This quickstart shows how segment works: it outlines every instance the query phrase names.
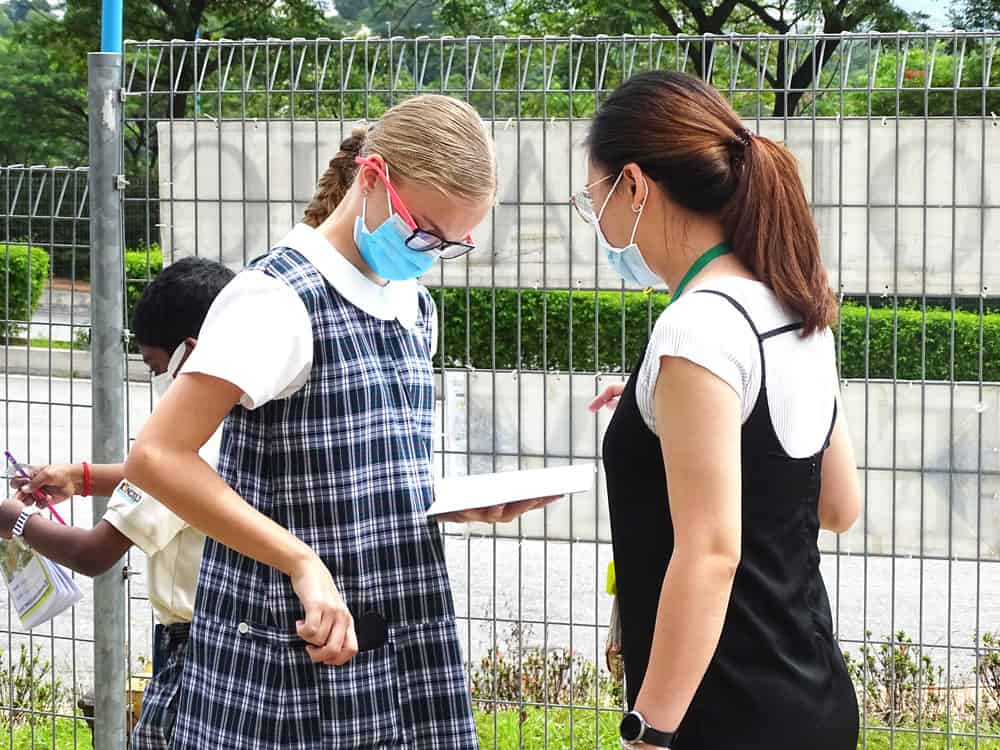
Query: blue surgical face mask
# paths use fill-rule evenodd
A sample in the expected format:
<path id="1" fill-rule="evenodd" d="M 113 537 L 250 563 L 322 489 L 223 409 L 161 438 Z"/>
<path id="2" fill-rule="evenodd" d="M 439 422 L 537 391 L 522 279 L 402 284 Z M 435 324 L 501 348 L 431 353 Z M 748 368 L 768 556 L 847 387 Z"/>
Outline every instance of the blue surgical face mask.
<path id="1" fill-rule="evenodd" d="M 390 208 L 390 216 L 373 231 L 369 231 L 365 221 L 367 198 L 364 198 L 362 214 L 357 217 L 354 232 L 354 239 L 363 259 L 376 275 L 389 281 L 404 281 L 414 279 L 427 272 L 434 263 L 438 253 L 415 251 L 406 246 L 406 241 L 413 232 L 401 217 Z"/>
<path id="2" fill-rule="evenodd" d="M 599 247 L 605 252 L 608 262 L 624 281 L 645 288 L 665 283 L 662 279 L 648 267 L 635 241 L 638 226 L 649 192 L 646 184 L 646 194 L 639 207 L 628 245 L 623 248 L 616 248 L 610 244 L 604 235 L 600 225 L 601 218 L 610 199 L 622 178 L 622 172 L 616 180 L 596 217 L 594 224 Z"/>

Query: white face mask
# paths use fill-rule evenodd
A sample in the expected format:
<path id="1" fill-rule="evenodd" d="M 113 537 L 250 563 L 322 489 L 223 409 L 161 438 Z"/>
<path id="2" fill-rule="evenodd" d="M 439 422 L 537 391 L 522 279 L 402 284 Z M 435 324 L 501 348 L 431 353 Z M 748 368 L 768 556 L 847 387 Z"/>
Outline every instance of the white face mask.
<path id="1" fill-rule="evenodd" d="M 178 373 L 187 354 L 187 347 L 186 342 L 182 342 L 175 350 L 170 359 L 166 371 L 160 374 L 154 375 L 151 379 L 151 383 L 153 392 L 154 402 L 155 403 L 162 399 Z"/>

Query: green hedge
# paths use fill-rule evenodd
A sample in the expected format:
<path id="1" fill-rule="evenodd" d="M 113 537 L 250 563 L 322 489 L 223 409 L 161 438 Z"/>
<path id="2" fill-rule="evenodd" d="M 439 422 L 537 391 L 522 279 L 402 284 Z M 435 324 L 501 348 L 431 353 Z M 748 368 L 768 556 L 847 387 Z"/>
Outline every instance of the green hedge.
<path id="1" fill-rule="evenodd" d="M 670 299 L 666 294 L 599 292 L 530 291 L 451 288 L 433 290 L 444 325 L 444 342 L 436 364 L 457 367 L 595 372 L 615 372 L 630 368 L 640 353 L 650 327 Z M 979 381 L 981 352 L 983 381 L 1000 381 L 1000 313 L 977 314 L 972 312 L 928 309 L 926 315 L 919 309 L 869 309 L 857 303 L 844 303 L 841 319 L 842 376 L 848 378 L 882 378 Z"/>
<path id="2" fill-rule="evenodd" d="M 3 270 L 3 276 L 0 280 L 0 316 L 4 322 L 0 322 L 0 335 L 5 336 L 14 335 L 26 326 L 21 321 L 29 321 L 39 305 L 49 273 L 49 255 L 41 248 L 22 245 L 0 247 L 0 266 Z"/>
<path id="3" fill-rule="evenodd" d="M 127 250 L 125 254 L 125 264 L 127 320 L 130 324 L 133 319 L 135 308 L 138 301 L 150 280 L 156 278 L 162 270 L 163 264 L 162 252 L 158 245 L 154 245 L 145 250 Z"/>

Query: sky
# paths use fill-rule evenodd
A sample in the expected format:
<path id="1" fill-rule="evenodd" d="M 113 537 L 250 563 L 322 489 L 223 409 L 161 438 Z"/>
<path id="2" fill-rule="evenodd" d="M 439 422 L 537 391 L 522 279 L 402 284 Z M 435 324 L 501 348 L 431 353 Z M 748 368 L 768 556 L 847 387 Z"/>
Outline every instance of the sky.
<path id="1" fill-rule="evenodd" d="M 908 11 L 918 11 L 927 14 L 930 18 L 930 25 L 932 29 L 946 28 L 950 28 L 951 25 L 948 19 L 948 14 L 950 7 L 948 0 L 897 0 L 898 5 Z"/>

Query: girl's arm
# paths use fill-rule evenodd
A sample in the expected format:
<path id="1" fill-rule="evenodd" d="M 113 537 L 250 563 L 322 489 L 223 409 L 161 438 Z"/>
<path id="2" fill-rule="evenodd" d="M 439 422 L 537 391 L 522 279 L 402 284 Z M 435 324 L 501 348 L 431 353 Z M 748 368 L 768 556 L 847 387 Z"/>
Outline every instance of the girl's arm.
<path id="1" fill-rule="evenodd" d="M 728 384 L 702 367 L 682 358 L 663 357 L 654 396 L 655 412 L 670 490 L 669 503 L 675 534 L 675 546 L 662 587 L 647 675 L 634 706 L 657 730 L 675 731 L 683 718 L 718 645 L 741 552 L 741 398 Z"/>
<path id="2" fill-rule="evenodd" d="M 194 527 L 236 551 L 288 574 L 306 614 L 298 627 L 298 635 L 310 644 L 308 649 L 314 661 L 342 665 L 358 652 L 351 615 L 335 586 L 329 570 L 312 549 L 280 525 L 251 507 L 197 454 L 200 447 L 208 440 L 243 395 L 240 389 L 225 380 L 202 374 L 182 374 L 171 386 L 144 427 L 130 453 L 124 474 Z"/>
<path id="3" fill-rule="evenodd" d="M 855 456 L 839 393 L 837 397 L 837 415 L 829 447 L 824 455 L 821 471 L 821 492 L 819 500 L 819 517 L 821 527 L 839 533 L 847 532 L 856 521 L 860 512 L 861 502 L 861 493 Z"/>
<path id="4" fill-rule="evenodd" d="M 132 541 L 104 519 L 92 528 L 86 529 L 69 525 L 65 526 L 37 514 L 30 517 L 24 527 L 23 538 L 28 545 L 48 559 L 89 577 L 97 576 L 109 570 L 132 546 Z M 25 506 L 17 496 L 0 504 L 0 537 L 11 538 L 13 526 Z"/>

